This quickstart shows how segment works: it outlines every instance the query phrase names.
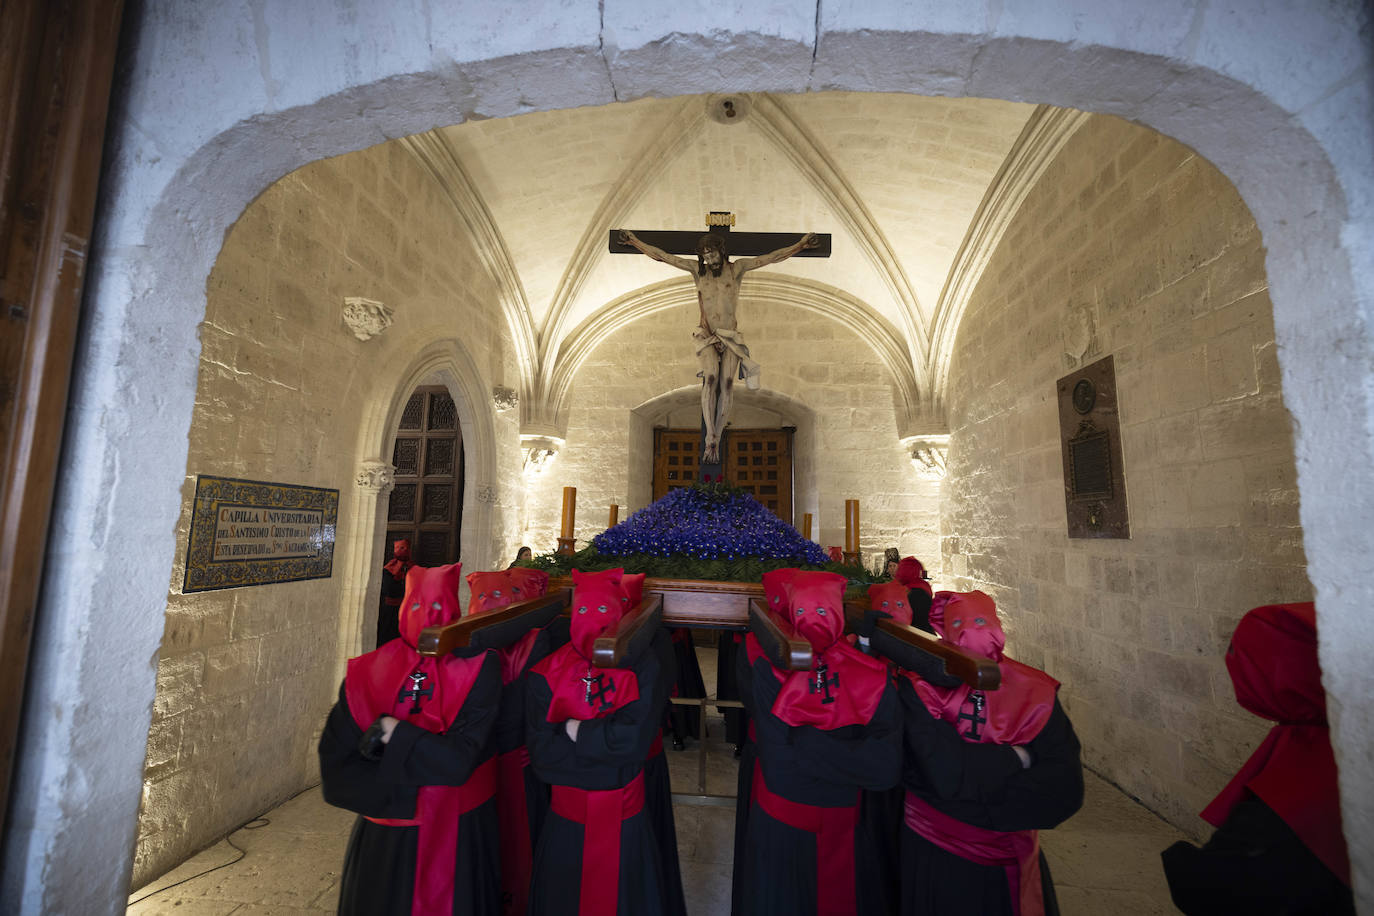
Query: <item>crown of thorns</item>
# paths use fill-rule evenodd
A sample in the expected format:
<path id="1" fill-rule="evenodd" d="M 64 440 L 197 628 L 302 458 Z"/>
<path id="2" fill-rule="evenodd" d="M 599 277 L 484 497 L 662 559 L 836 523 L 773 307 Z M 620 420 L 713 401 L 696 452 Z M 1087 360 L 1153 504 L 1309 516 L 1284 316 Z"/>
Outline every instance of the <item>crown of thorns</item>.
<path id="1" fill-rule="evenodd" d="M 696 245 L 696 252 L 699 257 L 703 256 L 707 249 L 713 249 L 724 256 L 726 249 L 724 239 L 714 233 L 706 233 L 699 238 Z"/>

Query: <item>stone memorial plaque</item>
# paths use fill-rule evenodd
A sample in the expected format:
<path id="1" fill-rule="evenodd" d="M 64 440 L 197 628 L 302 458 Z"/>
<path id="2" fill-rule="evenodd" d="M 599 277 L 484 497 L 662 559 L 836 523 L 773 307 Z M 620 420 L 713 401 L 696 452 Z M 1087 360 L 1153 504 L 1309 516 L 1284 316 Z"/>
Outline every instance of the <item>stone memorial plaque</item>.
<path id="1" fill-rule="evenodd" d="M 1057 389 L 1063 460 L 1068 535 L 1072 538 L 1130 538 L 1113 358 L 1108 356 L 1058 380 Z"/>
<path id="2" fill-rule="evenodd" d="M 183 593 L 331 577 L 339 490 L 198 475 L 188 543 Z"/>

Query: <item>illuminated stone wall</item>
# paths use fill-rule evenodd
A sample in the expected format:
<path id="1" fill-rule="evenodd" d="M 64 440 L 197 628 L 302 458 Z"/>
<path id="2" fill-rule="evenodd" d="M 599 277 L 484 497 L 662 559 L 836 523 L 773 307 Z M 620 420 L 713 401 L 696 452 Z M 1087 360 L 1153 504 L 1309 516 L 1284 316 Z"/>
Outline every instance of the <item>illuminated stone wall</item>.
<path id="1" fill-rule="evenodd" d="M 409 392 L 392 389 L 395 367 L 440 334 L 456 338 L 477 363 L 486 390 L 502 382 L 508 346 L 487 277 L 456 227 L 453 212 L 402 146 L 391 144 L 308 165 L 280 180 L 249 206 L 228 235 L 208 282 L 208 306 L 200 331 L 202 350 L 178 540 L 182 551 L 172 572 L 146 766 L 133 883 L 158 874 L 217 837 L 316 780 L 315 742 L 336 694 L 339 658 L 356 650 L 339 646 L 341 616 L 359 601 L 376 601 L 375 577 L 382 558 L 363 562 L 357 583 L 349 581 L 349 550 L 373 551 L 372 519 L 356 515 L 363 419 L 376 404 L 403 403 Z M 203 473 L 340 490 L 334 575 L 325 579 L 181 595 L 180 589 L 194 475 Z M 376 337 L 360 341 L 343 319 L 344 297 L 372 298 L 393 310 L 393 324 Z M 512 411 L 493 421 L 503 466 L 518 480 L 518 434 Z M 514 532 L 520 490 L 497 474 L 495 531 Z M 481 403 L 458 403 L 460 416 L 495 409 L 489 397 Z M 374 616 L 359 623 L 362 648 L 371 648 Z M 484 532 L 493 541 L 492 558 L 514 548 Z"/>
<path id="2" fill-rule="evenodd" d="M 996 599 L 1010 635 L 1009 652 L 1059 678 L 1089 765 L 1189 832 L 1203 829 L 1195 816 L 1259 742 L 1267 726 L 1236 706 L 1222 658 L 1239 616 L 1257 604 L 1310 600 L 1290 422 L 1282 397 L 1260 231 L 1233 187 L 1212 166 L 1182 145 L 1120 120 L 1099 116 L 1078 132 L 1028 197 L 979 284 L 960 331 L 952 367 L 949 472 L 943 503 L 944 585 L 985 590 Z M 1068 539 L 1055 380 L 1108 354 L 1115 360 L 1131 539 Z"/>

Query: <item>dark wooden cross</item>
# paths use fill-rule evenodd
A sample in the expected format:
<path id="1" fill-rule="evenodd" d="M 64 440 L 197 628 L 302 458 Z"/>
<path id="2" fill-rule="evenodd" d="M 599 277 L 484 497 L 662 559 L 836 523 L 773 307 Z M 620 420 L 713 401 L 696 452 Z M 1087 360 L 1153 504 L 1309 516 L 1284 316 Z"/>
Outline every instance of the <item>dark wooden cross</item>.
<path id="1" fill-rule="evenodd" d="M 735 216 L 727 211 L 711 211 L 706 218 L 707 232 L 723 238 L 727 258 L 751 257 L 765 254 L 793 245 L 805 232 L 731 232 Z M 696 257 L 698 243 L 705 232 L 691 230 L 632 230 L 641 241 L 674 255 Z M 727 428 L 720 432 L 719 452 L 722 463 L 711 464 L 699 463 L 698 472 L 700 479 L 722 479 Z M 815 246 L 800 251 L 793 257 L 813 257 L 828 258 L 831 253 L 832 236 L 828 233 L 817 233 Z M 636 248 L 619 240 L 620 229 L 609 229 L 608 249 L 611 254 L 641 254 Z M 703 418 L 698 455 L 704 455 L 706 428 Z M 717 386 L 723 385 L 723 379 L 717 379 Z"/>
<path id="2" fill-rule="evenodd" d="M 422 684 L 428 679 L 428 674 L 418 670 L 408 675 L 412 688 L 408 690 L 402 688 L 398 696 L 398 703 L 408 699 L 413 700 L 413 705 L 409 712 L 413 714 L 422 711 L 420 698 L 433 696 L 433 687 L 421 689 Z"/>
<path id="3" fill-rule="evenodd" d="M 979 726 L 987 722 L 987 718 L 981 715 L 986 701 L 984 693 L 979 690 L 972 690 L 968 699 L 972 705 L 972 712 L 966 712 L 961 709 L 955 720 L 967 720 L 970 724 L 969 730 L 965 732 L 964 736 L 974 741 L 980 740 Z"/>
<path id="4" fill-rule="evenodd" d="M 837 672 L 827 678 L 828 666 L 822 660 L 816 668 L 815 677 L 809 687 L 809 693 L 814 694 L 824 691 L 824 696 L 821 702 L 823 706 L 835 702 L 835 697 L 831 695 L 830 688 L 839 686 L 839 673 Z"/>

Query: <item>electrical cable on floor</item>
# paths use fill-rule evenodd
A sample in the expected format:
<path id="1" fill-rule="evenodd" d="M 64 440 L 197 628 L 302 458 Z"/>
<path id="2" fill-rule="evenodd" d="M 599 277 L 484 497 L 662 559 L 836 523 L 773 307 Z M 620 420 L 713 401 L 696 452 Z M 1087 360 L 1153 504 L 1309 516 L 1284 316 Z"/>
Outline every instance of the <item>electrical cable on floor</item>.
<path id="1" fill-rule="evenodd" d="M 212 867 L 156 890 L 151 891 L 125 905 L 132 907 L 154 896 L 211 873 L 242 861 L 247 855 L 247 851 L 232 842 L 231 836 L 241 830 L 255 830 L 268 826 L 272 822 L 267 817 L 259 816 L 245 822 L 224 837 L 222 841 L 238 852 L 238 856 L 231 860 Z M 318 783 L 302 789 L 274 807 L 280 807 L 305 792 L 318 787 Z"/>

